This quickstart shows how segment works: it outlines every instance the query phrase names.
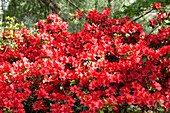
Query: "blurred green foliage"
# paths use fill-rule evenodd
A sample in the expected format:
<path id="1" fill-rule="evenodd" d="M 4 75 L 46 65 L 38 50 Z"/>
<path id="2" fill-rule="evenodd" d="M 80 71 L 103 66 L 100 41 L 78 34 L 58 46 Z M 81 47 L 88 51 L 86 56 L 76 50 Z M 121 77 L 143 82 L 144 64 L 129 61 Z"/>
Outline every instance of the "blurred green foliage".
<path id="1" fill-rule="evenodd" d="M 51 13 L 57 13 L 63 20 L 68 22 L 70 26 L 68 30 L 74 33 L 82 29 L 85 22 L 84 18 L 79 21 L 80 20 L 71 20 L 73 14 L 74 15 L 75 10 L 76 11 L 83 10 L 85 15 L 88 12 L 93 9 L 97 9 L 100 13 L 104 8 L 108 7 L 111 8 L 112 14 L 111 16 L 116 19 L 125 17 L 127 15 L 131 16 L 131 20 L 132 20 L 138 17 L 138 16 L 151 9 L 152 5 L 156 3 L 157 2 L 161 3 L 165 10 L 166 10 L 170 11 L 170 2 L 167 1 L 169 0 L 136 0 L 132 3 L 129 2 L 132 0 L 80 0 L 30 0 L 10 0 L 9 5 L 7 10 L 4 10 L 4 19 L 6 16 L 15 17 L 20 21 L 23 21 L 25 25 L 28 29 L 33 29 L 34 25 L 34 23 L 40 20 L 41 19 L 46 19 L 47 16 Z M 143 26 L 146 33 L 150 33 L 149 32 L 151 28 L 148 25 L 148 20 L 152 17 L 154 17 L 154 13 L 150 13 L 150 16 L 147 15 L 143 17 L 136 21 L 137 22 Z"/>
<path id="2" fill-rule="evenodd" d="M 5 26 L 5 30 L 6 30 L 3 34 L 1 30 L 0 34 L 2 34 L 2 36 L 0 38 L 0 45 L 5 46 L 7 45 L 8 46 L 12 48 L 17 46 L 15 41 L 14 40 L 13 41 L 14 37 L 18 34 L 14 31 L 18 31 L 22 29 L 23 28 L 25 28 L 24 24 L 23 23 L 23 22 L 18 21 L 14 16 L 13 18 L 8 16 L 8 17 L 5 18 L 6 21 Z"/>

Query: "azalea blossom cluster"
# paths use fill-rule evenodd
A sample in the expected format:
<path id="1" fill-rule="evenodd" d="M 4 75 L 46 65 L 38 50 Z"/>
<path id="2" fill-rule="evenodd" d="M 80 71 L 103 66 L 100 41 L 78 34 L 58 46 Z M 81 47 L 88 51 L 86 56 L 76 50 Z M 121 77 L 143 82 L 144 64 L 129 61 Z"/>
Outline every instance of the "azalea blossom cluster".
<path id="1" fill-rule="evenodd" d="M 8 38 L 13 37 L 17 45 L 14 49 L 7 46 L 0 46 L 0 111 L 6 111 L 10 110 L 17 113 L 32 112 L 36 112 L 70 113 L 74 112 L 79 113 L 97 113 L 98 111 L 107 112 L 113 111 L 117 113 L 123 110 L 130 112 L 137 111 L 142 112 L 151 110 L 156 112 L 169 110 L 170 102 L 170 51 L 170 27 L 159 29 L 159 33 L 155 35 L 153 34 L 148 35 L 143 31 L 143 27 L 139 24 L 132 21 L 128 21 L 129 17 L 127 16 L 123 19 L 113 19 L 109 17 L 111 13 L 109 8 L 106 8 L 100 13 L 95 10 L 88 13 L 86 18 L 87 22 L 82 30 L 73 34 L 67 31 L 68 23 L 62 21 L 62 19 L 56 14 L 51 14 L 48 16 L 46 21 L 40 20 L 35 27 L 39 30 L 37 34 L 30 34 L 29 30 L 25 28 L 20 31 L 15 31 L 12 36 L 5 32 L 2 36 L 8 35 Z M 169 12 L 168 15 L 165 19 L 169 19 Z"/>

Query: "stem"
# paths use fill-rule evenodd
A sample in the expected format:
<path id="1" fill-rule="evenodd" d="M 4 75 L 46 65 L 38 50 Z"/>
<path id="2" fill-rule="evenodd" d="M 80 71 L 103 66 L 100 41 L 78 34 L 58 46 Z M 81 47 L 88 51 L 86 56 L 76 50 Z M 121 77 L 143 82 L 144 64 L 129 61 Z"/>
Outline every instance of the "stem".
<path id="1" fill-rule="evenodd" d="M 154 9 L 152 9 L 147 12 L 143 14 L 137 18 L 131 21 L 136 21 L 142 17 L 146 15 L 152 11 Z"/>
<path id="2" fill-rule="evenodd" d="M 160 26 L 158 25 L 153 29 L 152 30 L 146 37 L 147 38 L 152 32 L 153 34 L 153 30 L 154 31 Z"/>
<path id="3" fill-rule="evenodd" d="M 98 0 L 95 0 L 95 9 L 97 9 L 98 4 Z"/>

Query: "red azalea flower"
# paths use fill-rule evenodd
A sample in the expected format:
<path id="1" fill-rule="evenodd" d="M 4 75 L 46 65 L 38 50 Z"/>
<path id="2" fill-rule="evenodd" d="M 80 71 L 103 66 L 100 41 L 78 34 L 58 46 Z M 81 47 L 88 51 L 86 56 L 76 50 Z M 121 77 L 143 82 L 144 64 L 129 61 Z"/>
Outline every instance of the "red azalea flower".
<path id="1" fill-rule="evenodd" d="M 110 8 L 104 8 L 106 9 L 102 10 L 101 14 L 103 15 L 110 16 L 111 12 Z"/>
<path id="2" fill-rule="evenodd" d="M 158 8 L 162 8 L 161 5 L 161 3 L 157 3 L 157 1 L 153 6 L 153 8 L 160 9 Z"/>
<path id="3" fill-rule="evenodd" d="M 60 113 L 61 105 L 57 103 L 56 103 L 54 104 L 53 104 L 50 110 L 54 113 Z"/>
<path id="4" fill-rule="evenodd" d="M 75 11 L 76 17 L 80 18 L 83 14 L 83 11 Z"/>
<path id="5" fill-rule="evenodd" d="M 33 104 L 34 110 L 37 110 L 44 109 L 45 111 L 46 107 L 44 107 L 44 102 L 42 101 L 37 101 Z"/>
<path id="6" fill-rule="evenodd" d="M 27 35 L 31 32 L 26 28 L 24 28 L 21 30 L 21 34 L 23 34 Z"/>
<path id="7" fill-rule="evenodd" d="M 148 21 L 150 22 L 152 26 L 156 25 L 157 20 L 153 19 Z"/>

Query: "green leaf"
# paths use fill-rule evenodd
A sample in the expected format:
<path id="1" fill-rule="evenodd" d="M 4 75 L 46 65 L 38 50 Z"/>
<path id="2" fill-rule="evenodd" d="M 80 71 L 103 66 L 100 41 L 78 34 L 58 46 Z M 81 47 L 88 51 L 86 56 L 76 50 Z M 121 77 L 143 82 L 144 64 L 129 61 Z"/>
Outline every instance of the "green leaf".
<path id="1" fill-rule="evenodd" d="M 137 111 L 140 111 L 141 109 L 142 108 L 137 108 Z"/>
<path id="2" fill-rule="evenodd" d="M 170 23 L 170 21 L 169 20 L 165 20 L 164 19 L 165 23 Z"/>
<path id="3" fill-rule="evenodd" d="M 26 73 L 30 70 L 28 69 L 24 71 L 24 74 L 28 74 Z"/>
<path id="4" fill-rule="evenodd" d="M 74 80 L 70 80 L 70 86 L 76 84 L 76 81 Z"/>
<path id="5" fill-rule="evenodd" d="M 116 104 L 118 103 L 112 102 L 112 104 Z"/>
<path id="6" fill-rule="evenodd" d="M 108 102 L 105 98 L 104 100 L 108 105 Z"/>
<path id="7" fill-rule="evenodd" d="M 90 20 L 88 17 L 87 22 Z"/>
<path id="8" fill-rule="evenodd" d="M 157 103 L 156 101 L 155 108 L 157 108 Z"/>
<path id="9" fill-rule="evenodd" d="M 3 108 L 4 112 L 6 109 L 7 108 Z"/>
<path id="10" fill-rule="evenodd" d="M 52 106 L 52 103 L 50 103 L 50 106 Z"/>
<path id="11" fill-rule="evenodd" d="M 126 38 L 127 38 L 131 35 L 127 33 L 125 34 Z"/>
<path id="12" fill-rule="evenodd" d="M 170 36 L 169 35 L 167 39 L 170 40 Z"/>
<path id="13" fill-rule="evenodd" d="M 117 72 L 114 72 L 115 75 Z"/>
<path id="14" fill-rule="evenodd" d="M 42 81 L 44 85 L 45 81 L 45 80 Z"/>
<path id="15" fill-rule="evenodd" d="M 88 61 L 88 63 L 86 64 L 91 65 L 92 61 Z"/>
<path id="16" fill-rule="evenodd" d="M 100 113 L 104 113 L 104 111 L 102 110 L 100 110 Z"/>
<path id="17" fill-rule="evenodd" d="M 132 109 L 136 106 L 133 105 L 130 105 L 131 110 L 134 110 Z"/>
<path id="18" fill-rule="evenodd" d="M 156 110 L 159 110 L 157 111 L 164 112 L 164 109 L 162 108 L 160 108 Z"/>
<path id="19" fill-rule="evenodd" d="M 60 86 L 60 90 L 63 90 L 63 88 L 64 87 Z"/>
<path id="20" fill-rule="evenodd" d="M 88 100 L 86 98 L 82 98 L 86 101 Z"/>
<path id="21" fill-rule="evenodd" d="M 109 109 L 107 110 L 112 111 L 112 108 L 110 107 L 107 108 Z"/>
<path id="22" fill-rule="evenodd" d="M 121 113 L 125 113 L 125 109 L 123 109 L 122 108 Z"/>
<path id="23" fill-rule="evenodd" d="M 142 61 L 145 62 L 146 62 L 146 58 L 144 57 L 142 57 Z"/>

